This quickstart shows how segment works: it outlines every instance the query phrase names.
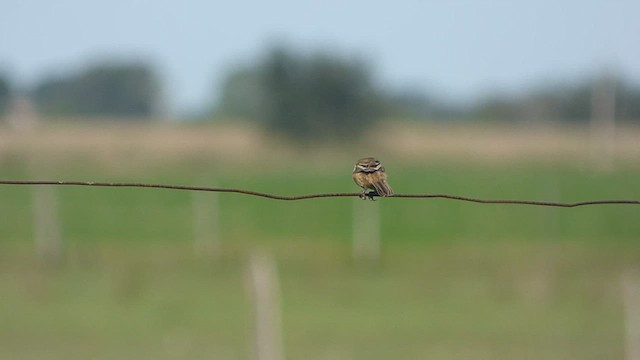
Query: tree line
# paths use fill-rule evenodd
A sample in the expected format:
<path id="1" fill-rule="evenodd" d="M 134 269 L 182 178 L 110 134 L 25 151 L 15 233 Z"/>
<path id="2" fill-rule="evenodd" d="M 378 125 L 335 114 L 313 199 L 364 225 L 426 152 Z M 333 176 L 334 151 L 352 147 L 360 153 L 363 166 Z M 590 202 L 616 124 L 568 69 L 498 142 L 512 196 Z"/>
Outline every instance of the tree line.
<path id="1" fill-rule="evenodd" d="M 34 102 L 40 113 L 48 117 L 69 116 L 122 118 L 123 119 L 151 117 L 157 115 L 161 100 L 162 90 L 162 84 L 150 65 L 140 62 L 130 63 L 111 63 L 95 64 L 80 72 L 68 74 L 47 76 L 41 80 L 32 88 L 18 95 L 28 97 Z M 7 113 L 11 99 L 19 92 L 13 88 L 6 75 L 0 77 L 0 113 Z"/>
<path id="2" fill-rule="evenodd" d="M 216 84 L 219 95 L 217 102 L 202 107 L 210 109 L 207 118 L 230 118 L 258 122 L 266 127 L 301 139 L 357 136 L 361 129 L 382 118 L 405 118 L 439 120 L 529 121 L 588 121 L 591 116 L 591 108 L 594 86 L 606 85 L 615 95 L 616 120 L 640 122 L 640 87 L 615 76 L 584 80 L 562 85 L 552 84 L 541 85 L 516 95 L 494 93 L 472 104 L 455 103 L 417 90 L 393 90 L 378 81 L 372 67 L 365 59 L 328 51 L 304 52 L 283 46 L 274 46 L 246 65 L 229 69 L 221 84 Z M 21 94 L 32 99 L 41 113 L 48 117 L 63 116 L 104 117 L 131 119 L 155 118 L 162 107 L 164 88 L 161 80 L 150 64 L 143 62 L 96 63 L 79 72 L 46 77 Z M 0 114 L 5 114 L 9 107 L 10 99 L 18 93 L 6 75 L 0 74 Z"/>

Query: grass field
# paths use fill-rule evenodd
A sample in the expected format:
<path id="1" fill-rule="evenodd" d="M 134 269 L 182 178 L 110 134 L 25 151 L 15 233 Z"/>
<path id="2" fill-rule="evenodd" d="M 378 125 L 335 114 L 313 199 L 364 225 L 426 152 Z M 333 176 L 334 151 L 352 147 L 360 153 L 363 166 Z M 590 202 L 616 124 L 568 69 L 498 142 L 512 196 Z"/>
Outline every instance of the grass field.
<path id="1" fill-rule="evenodd" d="M 219 194 L 221 248 L 215 259 L 195 255 L 192 222 L 192 193 L 150 189 L 56 188 L 65 251 L 63 264 L 51 269 L 39 263 L 33 242 L 32 188 L 0 186 L 0 359 L 246 359 L 251 357 L 251 309 L 245 286 L 247 256 L 253 249 L 260 248 L 274 254 L 280 275 L 284 345 L 288 359 L 325 359 L 615 359 L 624 357 L 624 317 L 619 278 L 640 264 L 640 209 L 634 206 L 607 206 L 566 209 L 471 204 L 442 200 L 384 199 L 368 205 L 380 207 L 382 252 L 378 263 L 360 263 L 351 257 L 352 219 L 355 199 L 323 199 L 281 202 L 233 194 Z M 64 128 L 11 137 L 0 135 L 0 168 L 4 179 L 46 178 L 76 180 L 144 182 L 231 187 L 283 194 L 356 191 L 350 179 L 351 163 L 376 146 L 318 148 L 294 151 L 287 145 L 232 128 L 150 130 L 113 128 L 94 135 L 88 129 Z M 389 136 L 399 138 L 397 148 L 380 139 L 377 155 L 385 162 L 393 188 L 400 193 L 446 193 L 489 198 L 512 198 L 569 201 L 614 198 L 640 199 L 640 164 L 633 161 L 640 148 L 636 130 L 624 132 L 616 148 L 615 168 L 607 172 L 593 170 L 586 155 L 584 131 L 508 133 L 504 130 L 414 129 L 390 128 Z"/>

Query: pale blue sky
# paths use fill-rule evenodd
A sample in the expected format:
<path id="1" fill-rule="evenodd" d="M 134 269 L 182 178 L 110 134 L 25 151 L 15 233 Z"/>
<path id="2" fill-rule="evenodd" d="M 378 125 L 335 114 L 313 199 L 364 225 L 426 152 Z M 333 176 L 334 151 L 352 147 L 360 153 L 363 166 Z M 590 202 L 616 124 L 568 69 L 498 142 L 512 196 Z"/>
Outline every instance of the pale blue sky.
<path id="1" fill-rule="evenodd" d="M 380 81 L 397 87 L 406 85 L 440 93 L 444 96 L 468 99 L 495 90 L 514 91 L 541 79 L 562 81 L 587 75 L 605 66 L 639 82 L 640 75 L 640 0 L 607 0 L 469 1 L 420 1 L 398 0 L 391 2 L 325 0 L 321 1 L 278 0 L 262 1 L 205 1 L 114 0 L 106 1 L 68 0 L 4 0 L 0 6 L 0 66 L 17 82 L 26 86 L 49 71 L 66 72 L 100 58 L 141 58 L 151 60 L 162 75 L 173 109 L 183 111 L 197 106 L 213 95 L 213 84 L 221 79 L 224 71 L 238 62 L 251 59 L 262 52 L 274 39 L 281 39 L 301 48 L 336 48 L 344 53 L 361 55 L 370 59 Z"/>

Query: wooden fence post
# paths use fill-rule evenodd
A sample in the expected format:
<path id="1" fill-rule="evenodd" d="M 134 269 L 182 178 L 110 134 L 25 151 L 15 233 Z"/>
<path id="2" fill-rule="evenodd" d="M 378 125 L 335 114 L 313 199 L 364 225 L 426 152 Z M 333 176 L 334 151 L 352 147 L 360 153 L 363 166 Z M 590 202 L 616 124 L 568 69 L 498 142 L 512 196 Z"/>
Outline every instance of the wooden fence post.
<path id="1" fill-rule="evenodd" d="M 615 136 L 615 118 L 616 96 L 615 82 L 611 75 L 604 71 L 603 74 L 594 80 L 592 91 L 591 106 L 591 130 L 590 149 L 592 162 L 597 170 L 610 171 L 613 167 Z"/>
<path id="2" fill-rule="evenodd" d="M 360 199 L 354 199 L 352 223 L 353 231 L 353 244 L 352 253 L 355 260 L 368 260 L 377 261 L 380 255 L 380 206 L 378 202 L 364 201 Z"/>
<path id="3" fill-rule="evenodd" d="M 637 269 L 628 272 L 623 275 L 621 280 L 624 310 L 625 334 L 625 360 L 640 360 L 640 273 Z"/>
<path id="4" fill-rule="evenodd" d="M 62 243 L 58 212 L 57 200 L 55 191 L 53 187 L 44 186 L 40 187 L 34 187 L 32 191 L 32 198 L 34 221 L 34 231 L 37 253 L 41 261 L 46 265 L 59 265 L 62 259 Z"/>
<path id="5" fill-rule="evenodd" d="M 280 360 L 284 359 L 281 323 L 280 304 L 280 291 L 276 264 L 274 259 L 267 253 L 260 251 L 254 251 L 250 256 L 248 270 L 248 292 L 251 298 L 253 308 L 254 354 L 256 360 Z"/>
<path id="6" fill-rule="evenodd" d="M 217 193 L 205 193 L 194 191 L 192 194 L 192 209 L 194 244 L 194 250 L 197 256 L 215 257 L 219 255 L 221 246 L 220 242 L 219 217 L 219 198 Z"/>

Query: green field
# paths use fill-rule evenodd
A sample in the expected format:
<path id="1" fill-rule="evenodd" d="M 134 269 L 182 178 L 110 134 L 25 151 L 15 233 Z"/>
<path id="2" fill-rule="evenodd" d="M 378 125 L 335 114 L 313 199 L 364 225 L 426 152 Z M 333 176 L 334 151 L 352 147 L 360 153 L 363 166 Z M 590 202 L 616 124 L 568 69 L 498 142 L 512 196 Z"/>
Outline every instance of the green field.
<path id="1" fill-rule="evenodd" d="M 352 219 L 356 199 L 338 198 L 283 202 L 235 194 L 219 194 L 220 248 L 213 257 L 195 254 L 191 192 L 147 189 L 55 187 L 65 254 L 61 265 L 50 267 L 39 262 L 34 246 L 33 187 L 1 186 L 0 200 L 0 359 L 249 359 L 252 353 L 251 302 L 246 291 L 246 266 L 250 253 L 258 248 L 274 255 L 280 276 L 283 337 L 287 359 L 615 359 L 624 357 L 624 317 L 620 277 L 640 264 L 640 206 L 599 206 L 569 209 L 476 204 L 434 199 L 383 199 L 366 205 L 379 207 L 382 248 L 379 261 L 358 261 L 352 258 Z M 37 151 L 17 147 L 0 155 L 2 179 L 49 178 L 71 180 L 144 182 L 243 188 L 286 195 L 357 191 L 350 178 L 352 162 L 362 155 L 348 148 L 319 154 L 313 151 L 283 158 L 281 149 L 230 160 L 219 154 L 199 153 L 146 162 L 136 151 L 111 164 L 98 154 L 69 151 L 26 156 Z M 479 162 L 462 159 L 403 157 L 387 150 L 383 157 L 393 188 L 399 193 L 445 193 L 479 197 L 571 201 L 617 198 L 640 199 L 640 166 L 622 163 L 609 172 L 594 171 L 584 163 L 553 158 Z M 281 158 L 273 164 L 264 160 L 275 153 Z"/>

